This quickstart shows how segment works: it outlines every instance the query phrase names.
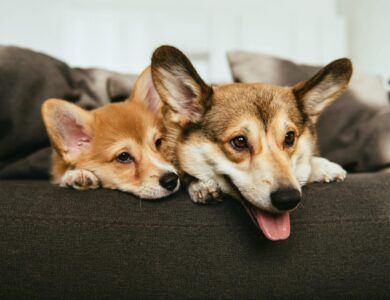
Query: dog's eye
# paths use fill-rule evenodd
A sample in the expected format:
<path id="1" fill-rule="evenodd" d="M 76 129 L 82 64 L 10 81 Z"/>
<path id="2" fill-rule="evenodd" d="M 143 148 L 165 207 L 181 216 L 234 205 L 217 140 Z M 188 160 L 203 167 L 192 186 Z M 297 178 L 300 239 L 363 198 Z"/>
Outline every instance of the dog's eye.
<path id="1" fill-rule="evenodd" d="M 290 131 L 286 133 L 284 141 L 284 144 L 289 147 L 293 145 L 295 141 L 295 133 L 294 131 Z"/>
<path id="2" fill-rule="evenodd" d="M 233 147 L 234 148 L 238 150 L 242 150 L 248 148 L 248 145 L 247 140 L 245 136 L 235 136 L 230 142 Z"/>
<path id="3" fill-rule="evenodd" d="M 162 138 L 158 138 L 155 142 L 155 146 L 157 150 L 159 150 L 161 146 L 162 142 Z"/>
<path id="4" fill-rule="evenodd" d="M 119 154 L 116 158 L 117 161 L 124 164 L 131 163 L 134 159 L 130 154 L 126 152 L 123 152 Z"/>

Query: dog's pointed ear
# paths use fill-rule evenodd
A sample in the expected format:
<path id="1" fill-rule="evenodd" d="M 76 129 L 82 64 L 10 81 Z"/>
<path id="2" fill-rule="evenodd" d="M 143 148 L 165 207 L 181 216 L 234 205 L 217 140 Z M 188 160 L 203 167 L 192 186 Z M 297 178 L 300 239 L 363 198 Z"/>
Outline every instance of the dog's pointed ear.
<path id="1" fill-rule="evenodd" d="M 153 53 L 151 66 L 154 85 L 162 100 L 169 110 L 168 118 L 182 126 L 188 123 L 197 123 L 209 106 L 212 92 L 212 88 L 205 84 L 187 57 L 179 50 L 170 46 L 161 46 Z"/>
<path id="2" fill-rule="evenodd" d="M 311 79 L 299 83 L 293 87 L 293 92 L 304 111 L 313 122 L 316 122 L 323 109 L 325 108 L 338 98 L 347 88 L 352 74 L 352 64 L 350 60 L 346 58 L 342 58 L 334 61 L 323 68 L 313 77 Z"/>
<path id="3" fill-rule="evenodd" d="M 152 113 L 157 114 L 160 112 L 162 104 L 161 99 L 154 86 L 151 73 L 151 68 L 149 65 L 141 74 L 137 79 L 135 83 L 133 91 L 130 98 L 130 101 L 137 101 L 142 104 L 149 109 Z"/>
<path id="4" fill-rule="evenodd" d="M 93 115 L 89 112 L 75 105 L 64 100 L 54 99 L 49 99 L 43 103 L 41 111 L 43 119 L 48 135 L 53 146 L 66 162 L 71 163 L 81 155 L 84 152 L 90 148 L 92 137 L 92 130 Z"/>

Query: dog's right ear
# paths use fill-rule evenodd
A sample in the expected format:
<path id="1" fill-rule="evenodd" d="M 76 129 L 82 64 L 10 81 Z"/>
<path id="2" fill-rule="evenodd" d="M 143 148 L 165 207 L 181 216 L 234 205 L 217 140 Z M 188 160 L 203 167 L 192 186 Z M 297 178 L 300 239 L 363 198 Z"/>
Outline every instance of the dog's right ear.
<path id="1" fill-rule="evenodd" d="M 293 88 L 293 92 L 296 98 L 301 105 L 305 114 L 315 123 L 323 110 L 333 102 L 347 89 L 353 70 L 351 61 L 345 57 L 334 61 L 321 69 L 315 76 L 308 80 L 296 84 Z"/>
<path id="2" fill-rule="evenodd" d="M 161 46 L 153 53 L 151 66 L 154 85 L 162 100 L 168 107 L 169 113 L 168 117 L 174 122 L 178 123 L 182 126 L 188 123 L 197 123 L 209 106 L 211 100 L 212 88 L 204 83 L 187 57 L 179 50 L 170 46 Z"/>
<path id="3" fill-rule="evenodd" d="M 67 163 L 72 163 L 84 152 L 89 149 L 92 137 L 92 129 L 93 115 L 89 112 L 76 105 L 63 100 L 55 99 L 49 99 L 43 103 L 41 111 L 44 123 L 49 137 L 53 146 Z"/>

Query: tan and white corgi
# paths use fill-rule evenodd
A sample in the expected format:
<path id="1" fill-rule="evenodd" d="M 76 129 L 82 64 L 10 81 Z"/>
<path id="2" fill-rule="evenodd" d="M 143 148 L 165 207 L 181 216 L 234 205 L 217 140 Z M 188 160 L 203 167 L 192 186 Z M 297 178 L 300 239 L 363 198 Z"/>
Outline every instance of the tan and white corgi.
<path id="1" fill-rule="evenodd" d="M 55 99 L 48 99 L 42 106 L 42 116 L 51 142 L 54 149 L 52 164 L 52 182 L 61 186 L 66 186 L 78 189 L 92 189 L 100 186 L 132 193 L 142 198 L 153 199 L 168 196 L 179 189 L 179 180 L 175 168 L 165 160 L 160 151 L 162 140 L 162 122 L 160 110 L 160 99 L 154 89 L 151 77 L 150 66 L 137 79 L 133 92 L 127 101 L 109 104 L 91 111 L 85 110 L 76 105 L 63 100 Z"/>
<path id="2" fill-rule="evenodd" d="M 198 74 L 186 56 L 176 48 L 168 46 L 162 46 L 155 51 L 152 58 L 152 75 L 154 84 L 163 102 L 163 112 L 166 131 L 166 142 L 163 147 L 166 156 L 189 181 L 188 192 L 195 203 L 203 203 L 220 199 L 220 192 L 229 194 L 241 200 L 254 221 L 268 239 L 275 240 L 286 239 L 290 234 L 290 221 L 289 212 L 298 206 L 301 200 L 301 187 L 309 182 L 321 181 L 326 182 L 344 180 L 346 173 L 342 167 L 316 155 L 316 135 L 315 124 L 322 110 L 338 98 L 346 89 L 352 73 L 351 61 L 345 58 L 334 61 L 322 69 L 313 77 L 292 87 L 284 87 L 258 83 L 254 84 L 236 83 L 218 86 L 207 85 Z"/>

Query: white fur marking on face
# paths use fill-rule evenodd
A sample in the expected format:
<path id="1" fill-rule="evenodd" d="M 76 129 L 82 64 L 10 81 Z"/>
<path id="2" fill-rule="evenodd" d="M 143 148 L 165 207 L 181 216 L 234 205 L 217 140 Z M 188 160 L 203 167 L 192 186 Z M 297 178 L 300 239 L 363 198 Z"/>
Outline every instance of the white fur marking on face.
<path id="1" fill-rule="evenodd" d="M 179 151 L 180 160 L 182 165 L 183 170 L 195 177 L 205 182 L 214 177 L 217 173 L 213 169 L 208 163 L 207 153 L 214 153 L 215 151 L 209 144 L 203 143 L 199 143 L 193 144 L 189 143 L 182 146 L 182 151 Z M 183 154 L 183 156 L 180 155 Z"/>
<path id="2" fill-rule="evenodd" d="M 304 135 L 298 140 L 297 149 L 296 153 L 292 157 L 292 168 L 295 176 L 298 181 L 300 186 L 305 185 L 308 181 L 310 175 L 311 169 L 312 147 L 312 143 L 311 139 Z"/>
<path id="3" fill-rule="evenodd" d="M 173 166 L 167 163 L 160 161 L 152 156 L 153 155 L 148 154 L 148 159 L 159 169 L 163 170 L 177 174 L 177 173 Z"/>

